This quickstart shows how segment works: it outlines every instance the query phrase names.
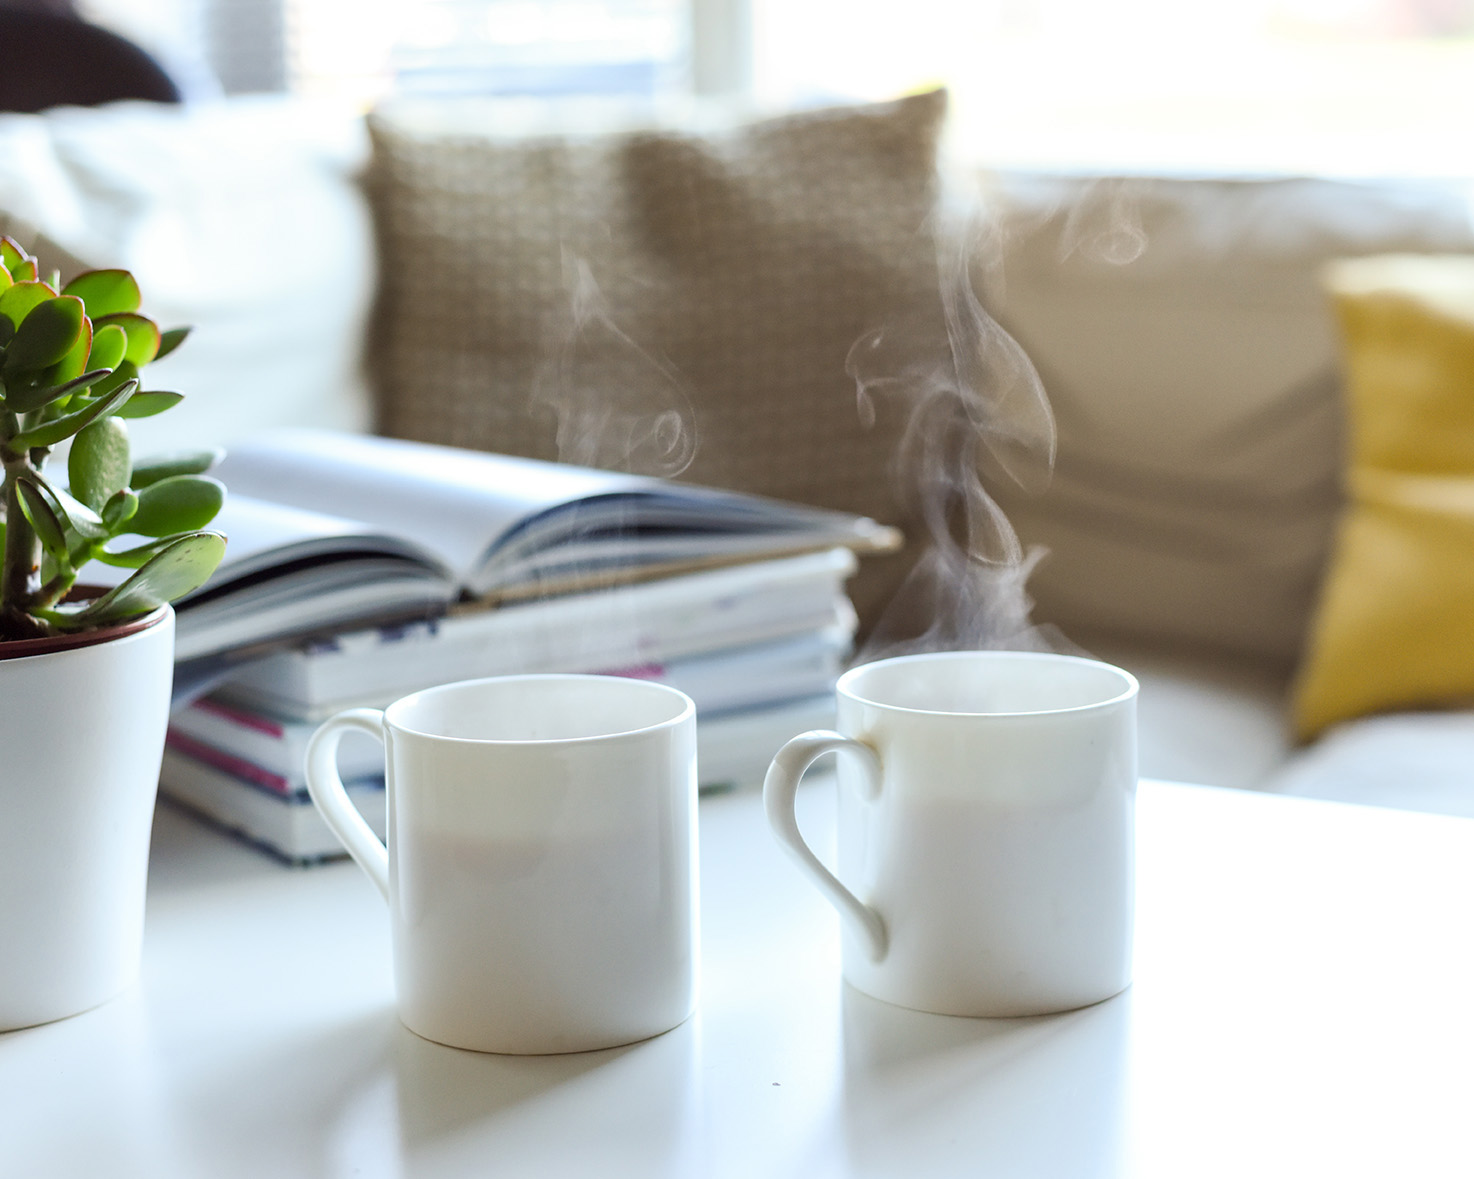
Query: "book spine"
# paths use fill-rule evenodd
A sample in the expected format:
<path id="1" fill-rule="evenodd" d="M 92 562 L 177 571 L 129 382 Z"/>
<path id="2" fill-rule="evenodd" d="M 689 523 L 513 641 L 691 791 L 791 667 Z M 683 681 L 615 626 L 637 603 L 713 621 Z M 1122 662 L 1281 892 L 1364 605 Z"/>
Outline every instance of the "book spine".
<path id="1" fill-rule="evenodd" d="M 252 761 L 214 745 L 194 738 L 171 726 L 165 742 L 169 748 L 282 798 L 306 794 L 305 781 L 299 784 L 289 781 L 285 775 L 274 772 Z"/>

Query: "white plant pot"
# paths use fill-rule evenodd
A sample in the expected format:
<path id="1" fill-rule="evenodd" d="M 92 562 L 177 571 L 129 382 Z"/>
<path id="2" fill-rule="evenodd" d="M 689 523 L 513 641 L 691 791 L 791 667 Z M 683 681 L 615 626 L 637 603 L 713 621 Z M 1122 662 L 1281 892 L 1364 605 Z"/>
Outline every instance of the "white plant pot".
<path id="1" fill-rule="evenodd" d="M 0 644 L 0 1031 L 29 1026 L 76 1014 L 113 998 L 138 976 L 151 826 L 169 707 L 174 653 L 174 614 L 165 606 L 144 619 L 115 629 L 102 641 L 39 654 L 5 656 L 17 644 Z"/>

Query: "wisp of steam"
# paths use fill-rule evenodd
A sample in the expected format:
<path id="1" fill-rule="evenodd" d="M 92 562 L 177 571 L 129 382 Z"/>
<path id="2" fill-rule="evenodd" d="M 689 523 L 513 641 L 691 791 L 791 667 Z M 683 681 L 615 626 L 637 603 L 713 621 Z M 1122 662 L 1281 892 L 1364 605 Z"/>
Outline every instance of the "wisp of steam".
<path id="1" fill-rule="evenodd" d="M 859 414 L 868 424 L 876 419 L 875 402 L 884 397 L 898 403 L 906 422 L 895 450 L 893 477 L 924 531 L 922 555 L 857 655 L 857 662 L 916 652 L 963 649 L 1074 650 L 1055 631 L 1033 625 L 1026 583 L 1044 550 L 1025 550 L 1012 526 L 984 486 L 984 475 L 1010 479 L 1028 491 L 1042 491 L 1050 481 L 1055 453 L 1055 423 L 1041 380 L 1022 348 L 985 310 L 975 291 L 970 266 L 976 256 L 977 222 L 972 216 L 952 219 L 937 232 L 942 332 L 912 315 L 865 333 L 850 350 L 846 368 L 856 385 Z"/>
<path id="2" fill-rule="evenodd" d="M 888 398 L 904 422 L 894 450 L 892 475 L 923 550 L 911 572 L 856 655 L 856 663 L 912 652 L 969 649 L 1082 651 L 1052 627 L 1035 625 L 1026 582 L 1046 551 L 1025 547 L 985 485 L 985 479 L 1007 479 L 1029 492 L 1043 492 L 1052 477 L 1056 439 L 1054 418 L 1040 377 L 1022 347 L 988 314 L 975 290 L 971 266 L 997 259 L 996 242 L 985 241 L 982 221 L 972 209 L 938 215 L 936 231 L 939 300 L 927 311 L 913 309 L 860 336 L 846 359 L 862 422 L 875 423 L 877 402 Z M 698 436 L 693 403 L 675 367 L 640 345 L 620 327 L 585 259 L 564 251 L 569 307 L 550 332 L 549 356 L 533 392 L 533 406 L 555 415 L 559 458 L 565 462 L 665 477 L 680 476 L 696 455 Z M 1129 192 L 1112 188 L 1097 191 L 1090 218 L 1077 215 L 1064 234 L 1068 250 L 1080 249 L 1118 263 L 1133 261 L 1145 245 Z"/>
<path id="3" fill-rule="evenodd" d="M 697 449 L 697 432 L 692 402 L 675 368 L 642 347 L 620 328 L 585 259 L 564 250 L 563 269 L 569 295 L 568 309 L 549 329 L 548 357 L 532 391 L 533 408 L 549 411 L 555 416 L 558 456 L 563 462 L 653 476 L 676 477 L 690 465 Z"/>
<path id="4" fill-rule="evenodd" d="M 554 416 L 558 460 L 572 464 L 658 477 L 676 477 L 686 470 L 696 453 L 697 437 L 694 408 L 683 381 L 672 365 L 640 344 L 620 326 L 587 261 L 565 248 L 562 260 L 568 301 L 548 325 L 546 357 L 532 389 L 529 410 Z M 638 626 L 639 618 L 618 594 L 604 592 L 607 627 Z M 588 527 L 632 529 L 638 525 L 633 515 L 611 518 L 607 505 L 592 516 Z M 598 586 L 600 569 L 588 569 L 592 585 Z M 565 670 L 591 670 L 584 662 Z M 619 674 L 635 674 L 638 669 L 622 668 Z M 572 526 L 576 531 L 581 522 L 575 513 Z"/>

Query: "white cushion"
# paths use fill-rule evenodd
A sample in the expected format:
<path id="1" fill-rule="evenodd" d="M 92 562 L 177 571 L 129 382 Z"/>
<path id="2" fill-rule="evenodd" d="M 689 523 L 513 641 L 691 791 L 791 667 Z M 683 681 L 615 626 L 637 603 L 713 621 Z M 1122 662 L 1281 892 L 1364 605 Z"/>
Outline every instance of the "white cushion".
<path id="1" fill-rule="evenodd" d="M 1259 661 L 1229 656 L 1211 656 L 1100 641 L 1087 642 L 1088 653 L 1130 671 L 1139 680 L 1138 717 L 1139 768 L 1143 777 L 1227 787 L 1262 789 L 1291 755 L 1292 745 L 1285 718 L 1283 678 Z"/>
<path id="2" fill-rule="evenodd" d="M 1338 726 L 1267 779 L 1264 788 L 1296 796 L 1474 817 L 1474 712 L 1454 712 L 1385 714 Z"/>
<path id="3" fill-rule="evenodd" d="M 228 441 L 267 426 L 299 423 L 362 429 L 369 421 L 369 402 L 360 373 L 362 344 L 375 281 L 372 224 L 356 179 L 368 153 L 361 120 L 349 111 L 259 96 L 186 106 L 126 103 L 99 108 L 61 108 L 38 115 L 0 114 L 0 229 L 23 236 L 48 266 L 48 242 L 88 267 L 122 266 L 134 272 L 144 293 L 144 311 L 165 327 L 193 324 L 195 334 L 178 352 L 146 370 L 144 386 L 183 392 L 187 400 L 163 416 L 131 422 L 136 454 Z"/>

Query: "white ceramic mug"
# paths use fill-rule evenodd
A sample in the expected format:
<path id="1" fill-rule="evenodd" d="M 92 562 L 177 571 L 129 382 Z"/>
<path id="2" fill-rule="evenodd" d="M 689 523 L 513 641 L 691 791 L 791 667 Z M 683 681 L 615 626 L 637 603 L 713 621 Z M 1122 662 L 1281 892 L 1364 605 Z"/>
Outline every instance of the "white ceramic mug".
<path id="1" fill-rule="evenodd" d="M 695 1003 L 697 943 L 696 714 L 690 698 L 672 688 L 628 678 L 530 674 L 453 683 L 408 695 L 385 710 L 351 709 L 325 722 L 308 745 L 306 770 L 309 792 L 328 824 L 383 893 L 390 907 L 399 1013 L 407 1028 L 428 1039 L 466 1049 L 523 1054 L 583 1051 L 633 1042 L 668 1030 L 689 1018 Z M 382 739 L 386 750 L 388 841 L 381 844 L 345 794 L 335 763 L 339 739 L 354 728 Z"/>
<path id="2" fill-rule="evenodd" d="M 837 685 L 839 732 L 815 731 L 794 738 L 776 755 L 765 782 L 765 806 L 773 832 L 843 917 L 843 972 L 849 984 L 870 995 L 911 1009 L 963 1016 L 1024 1016 L 1074 1009 L 1117 995 L 1130 983 L 1134 900 L 1134 804 L 1136 788 L 1136 680 L 1121 669 L 1088 659 L 1040 653 L 973 651 L 899 657 L 855 667 Z M 816 757 L 839 752 L 838 875 L 829 872 L 801 838 L 794 816 L 795 793 L 802 774 Z"/>

